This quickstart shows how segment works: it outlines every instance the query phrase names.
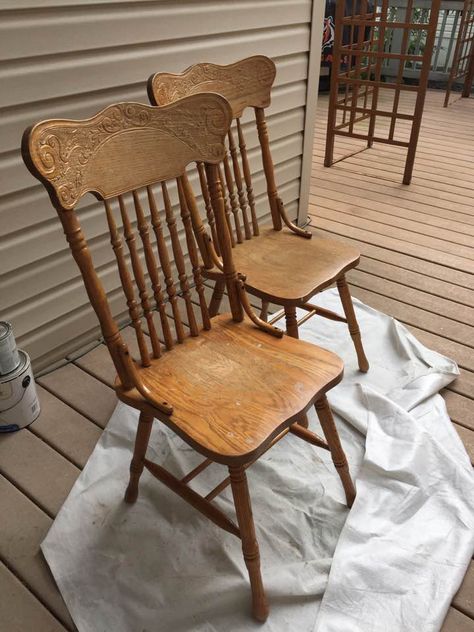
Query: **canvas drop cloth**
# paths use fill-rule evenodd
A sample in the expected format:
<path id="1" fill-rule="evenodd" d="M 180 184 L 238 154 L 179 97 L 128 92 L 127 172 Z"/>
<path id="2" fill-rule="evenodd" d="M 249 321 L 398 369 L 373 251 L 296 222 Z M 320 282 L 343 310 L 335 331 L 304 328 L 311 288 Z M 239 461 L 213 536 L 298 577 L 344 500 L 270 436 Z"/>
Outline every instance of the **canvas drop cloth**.
<path id="1" fill-rule="evenodd" d="M 319 318 L 310 319 L 300 330 L 303 338 L 330 348 L 343 357 L 346 365 L 344 381 L 330 392 L 329 398 L 357 486 L 357 499 L 350 513 L 345 506 L 343 492 L 328 453 L 289 435 L 247 471 L 261 552 L 263 576 L 271 608 L 268 621 L 262 626 L 250 619 L 250 589 L 238 539 L 218 529 L 145 471 L 141 479 L 139 500 L 131 507 L 122 502 L 137 420 L 136 412 L 119 403 L 97 446 L 41 546 L 79 632 L 241 632 L 251 630 L 266 632 L 433 632 L 440 629 L 451 600 L 461 582 L 474 549 L 474 481 L 468 457 L 448 417 L 439 391 L 459 374 L 454 362 L 422 346 L 400 323 L 356 301 L 356 309 L 371 370 L 364 376 L 357 369 L 354 350 L 345 325 Z M 202 459 L 170 431 L 155 423 L 148 454 L 177 475 L 184 475 Z M 222 466 L 214 465 L 192 482 L 197 491 L 207 491 L 227 474 Z M 331 289 L 318 297 L 318 304 L 340 312 L 338 294 Z M 222 509 L 233 513 L 229 488 L 217 501 Z M 310 427 L 318 428 L 315 413 L 310 413 Z"/>

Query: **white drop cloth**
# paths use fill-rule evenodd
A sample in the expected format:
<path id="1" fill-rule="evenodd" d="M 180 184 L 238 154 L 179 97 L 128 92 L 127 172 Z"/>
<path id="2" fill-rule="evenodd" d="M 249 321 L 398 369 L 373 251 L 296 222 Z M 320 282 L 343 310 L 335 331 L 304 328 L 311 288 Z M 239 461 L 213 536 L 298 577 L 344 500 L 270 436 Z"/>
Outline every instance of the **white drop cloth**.
<path id="1" fill-rule="evenodd" d="M 371 369 L 365 376 L 357 370 L 354 350 L 345 325 L 314 317 L 301 328 L 301 337 L 336 351 L 346 363 L 344 381 L 330 392 L 329 398 L 357 486 L 358 497 L 350 513 L 346 508 L 341 485 L 328 453 L 291 436 L 284 439 L 247 471 L 262 558 L 262 571 L 271 609 L 265 625 L 255 624 L 249 616 L 250 589 L 238 539 L 220 530 L 145 472 L 141 478 L 139 499 L 133 507 L 122 503 L 137 420 L 136 412 L 119 403 L 97 446 L 41 546 L 79 632 L 241 632 L 254 629 L 269 632 L 433 632 L 440 629 L 448 606 L 462 579 L 474 549 L 474 480 L 468 457 L 448 417 L 439 390 L 454 379 L 458 372 L 454 362 L 422 346 L 401 324 L 356 301 L 356 309 Z M 202 459 L 169 430 L 155 423 L 148 455 L 178 475 L 183 475 Z M 227 474 L 222 466 L 214 465 L 192 482 L 197 491 L 209 490 Z M 317 298 L 320 305 L 340 312 L 338 294 L 330 289 Z M 229 489 L 217 501 L 222 509 L 233 514 Z M 310 426 L 318 430 L 315 413 L 310 412 Z"/>

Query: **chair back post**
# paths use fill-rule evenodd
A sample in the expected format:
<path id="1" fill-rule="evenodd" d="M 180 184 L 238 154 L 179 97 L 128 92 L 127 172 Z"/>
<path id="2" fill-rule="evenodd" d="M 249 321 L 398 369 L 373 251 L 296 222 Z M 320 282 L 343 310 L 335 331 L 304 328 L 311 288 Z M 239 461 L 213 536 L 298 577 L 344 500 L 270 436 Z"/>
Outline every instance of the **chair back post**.
<path id="1" fill-rule="evenodd" d="M 24 160 L 31 173 L 44 184 L 61 221 L 73 256 L 79 268 L 92 306 L 97 316 L 120 381 L 120 388 L 135 388 L 165 414 L 170 414 L 171 407 L 148 392 L 121 336 L 76 213 L 76 206 L 84 195 L 91 193 L 104 204 L 106 220 L 125 302 L 136 334 L 142 367 L 150 367 L 153 358 L 160 358 L 161 346 L 153 319 L 155 308 L 159 312 L 166 348 L 171 349 L 173 345 L 160 280 L 162 274 L 173 313 L 178 342 L 183 341 L 185 333 L 177 303 L 178 298 L 184 301 L 191 335 L 200 335 L 190 291 L 197 291 L 204 330 L 210 327 L 192 221 L 197 213 L 185 174 L 186 165 L 198 161 L 218 164 L 225 155 L 225 143 L 232 117 L 231 108 L 223 96 L 203 92 L 158 109 L 138 103 L 121 103 L 110 105 L 89 119 L 79 120 L 54 119 L 41 122 L 26 131 L 23 137 L 22 150 Z M 165 183 L 170 180 L 174 189 L 176 179 L 180 213 L 184 229 L 194 281 L 191 288 L 187 276 L 187 266 L 178 232 L 174 210 Z M 172 255 L 176 265 L 176 274 L 171 269 L 169 247 L 164 238 L 163 227 L 151 185 L 161 183 L 164 215 L 171 242 Z M 159 262 L 149 240 L 151 227 L 157 239 Z M 140 198 L 146 188 L 150 214 L 146 214 Z M 134 217 L 129 214 L 125 195 L 133 198 Z M 149 280 L 142 266 L 142 247 Z M 142 316 L 147 321 L 147 332 L 142 327 Z M 234 300 L 234 315 L 239 316 Z M 152 294 L 146 289 L 150 281 Z M 186 183 L 186 194 L 180 178 Z"/>
<path id="2" fill-rule="evenodd" d="M 251 173 L 241 120 L 244 111 L 249 108 L 254 108 L 257 116 L 257 124 L 273 224 L 275 230 L 282 230 L 281 201 L 278 197 L 266 127 L 264 109 L 271 104 L 271 90 L 276 74 L 275 63 L 269 58 L 262 55 L 255 55 L 227 65 L 221 65 L 210 63 L 199 63 L 191 66 L 181 73 L 157 73 L 148 79 L 148 94 L 152 105 L 165 106 L 188 95 L 206 92 L 215 92 L 224 96 L 231 105 L 233 118 L 237 125 L 238 145 L 231 129 L 228 135 L 228 153 L 223 160 L 223 168 L 219 174 L 224 198 L 224 206 L 232 246 L 259 234 L 255 205 Z M 208 214 L 209 225 L 213 231 L 213 217 Z"/>
<path id="3" fill-rule="evenodd" d="M 206 173 L 211 199 L 212 206 L 214 211 L 224 273 L 232 316 L 234 321 L 240 322 L 244 319 L 243 310 L 238 290 L 239 277 L 233 263 L 232 248 L 227 221 L 226 220 L 221 181 L 219 175 L 219 166 L 211 164 L 205 164 Z"/>
<path id="4" fill-rule="evenodd" d="M 82 275 L 87 294 L 99 321 L 102 333 L 120 380 L 124 387 L 130 389 L 133 385 L 133 380 L 123 362 L 123 353 L 127 350 L 116 322 L 112 315 L 103 286 L 96 272 L 88 246 L 78 220 L 73 210 L 65 210 L 55 205 L 57 211 L 73 256 Z"/>
<path id="5" fill-rule="evenodd" d="M 186 173 L 185 171 L 179 180 L 181 184 L 186 202 L 190 215 L 192 226 L 203 262 L 206 269 L 211 269 L 213 264 L 209 254 L 208 245 L 208 235 L 200 214 L 193 191 Z M 203 191 L 203 197 L 205 194 L 205 188 L 207 188 L 207 183 L 201 180 L 201 184 Z"/>
<path id="6" fill-rule="evenodd" d="M 279 198 L 275 180 L 274 167 L 271 152 L 266 122 L 264 109 L 260 107 L 256 107 L 255 112 L 258 136 L 261 148 L 263 166 L 267 185 L 267 193 L 269 201 L 273 225 L 274 229 L 278 231 L 282 229 L 282 220 L 280 210 Z"/>

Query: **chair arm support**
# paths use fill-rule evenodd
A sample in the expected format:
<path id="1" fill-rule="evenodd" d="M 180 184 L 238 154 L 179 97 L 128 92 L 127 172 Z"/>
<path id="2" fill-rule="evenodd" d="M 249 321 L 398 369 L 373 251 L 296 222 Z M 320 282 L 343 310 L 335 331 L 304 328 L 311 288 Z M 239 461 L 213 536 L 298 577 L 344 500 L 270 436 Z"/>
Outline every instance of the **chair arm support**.
<path id="1" fill-rule="evenodd" d="M 312 233 L 306 230 L 299 227 L 289 220 L 288 216 L 284 207 L 283 202 L 279 196 L 277 199 L 277 204 L 279 211 L 281 217 L 286 226 L 292 231 L 298 235 L 309 239 L 312 237 Z"/>
<path id="2" fill-rule="evenodd" d="M 130 377 L 134 387 L 150 404 L 166 415 L 171 415 L 173 412 L 173 407 L 167 402 L 158 400 L 147 386 L 143 382 L 127 347 L 123 342 L 118 347 L 119 354 L 126 372 Z"/>
<path id="3" fill-rule="evenodd" d="M 222 259 L 218 255 L 215 249 L 214 244 L 209 234 L 206 232 L 205 237 L 206 241 L 205 241 L 208 253 L 212 263 L 222 272 L 224 271 Z"/>
<path id="4" fill-rule="evenodd" d="M 240 301 L 245 312 L 250 319 L 257 327 L 274 336 L 281 338 L 284 334 L 283 330 L 280 329 L 269 324 L 258 316 L 253 309 L 249 301 L 244 282 L 244 278 L 241 274 L 237 281 L 237 285 Z"/>

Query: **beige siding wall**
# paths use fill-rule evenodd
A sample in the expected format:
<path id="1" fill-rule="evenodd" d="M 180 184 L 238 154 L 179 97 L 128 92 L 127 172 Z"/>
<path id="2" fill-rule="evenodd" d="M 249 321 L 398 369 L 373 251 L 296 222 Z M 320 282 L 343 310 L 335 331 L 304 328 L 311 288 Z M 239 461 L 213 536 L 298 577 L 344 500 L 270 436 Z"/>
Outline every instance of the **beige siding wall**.
<path id="1" fill-rule="evenodd" d="M 28 173 L 22 162 L 19 147 L 22 132 L 28 125 L 43 118 L 56 117 L 80 118 L 89 116 L 111 102 L 122 100 L 147 101 L 146 78 L 157 70 L 178 71 L 197 61 L 232 62 L 247 55 L 260 53 L 273 57 L 277 66 L 277 78 L 268 120 L 280 190 L 292 217 L 297 217 L 300 189 L 308 81 L 308 66 L 313 5 L 311 0 L 248 0 L 211 2 L 109 1 L 93 2 L 4 0 L 0 9 L 0 86 L 0 318 L 13 322 L 19 344 L 29 352 L 39 370 L 98 337 L 96 322 L 55 213 L 43 188 Z M 120 314 L 118 281 L 104 228 L 101 207 L 90 198 L 81 212 L 83 227 L 114 310 Z M 261 214 L 266 213 L 263 176 L 254 151 L 255 187 Z M 249 146 L 256 147 L 256 135 L 250 135 Z"/>

